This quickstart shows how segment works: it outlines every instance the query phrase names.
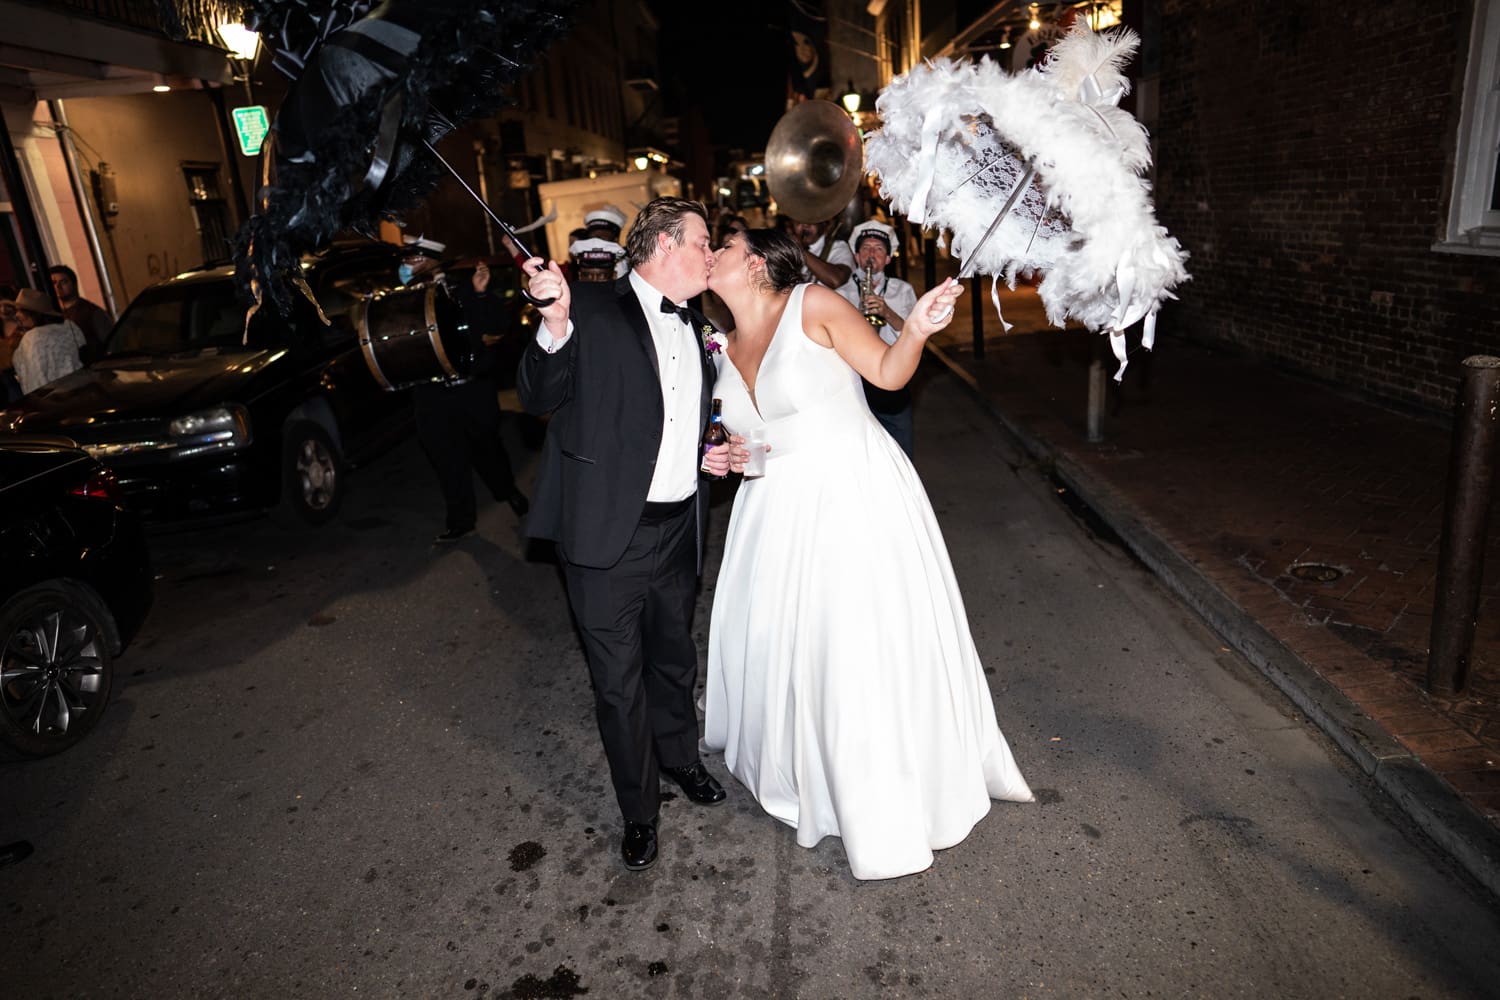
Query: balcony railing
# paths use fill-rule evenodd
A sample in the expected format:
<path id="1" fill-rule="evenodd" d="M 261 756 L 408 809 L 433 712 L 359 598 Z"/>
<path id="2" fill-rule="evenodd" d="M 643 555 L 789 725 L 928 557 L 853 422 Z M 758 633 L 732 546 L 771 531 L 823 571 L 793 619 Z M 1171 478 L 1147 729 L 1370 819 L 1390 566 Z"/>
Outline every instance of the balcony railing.
<path id="1" fill-rule="evenodd" d="M 42 5 L 55 11 L 71 13 L 163 36 L 172 37 L 162 18 L 157 0 L 46 0 Z M 206 10 L 194 11 L 201 16 L 186 16 L 181 19 L 188 40 L 223 48 Z M 196 8 L 222 7 L 226 19 L 233 19 L 240 6 L 234 3 L 198 3 Z"/>

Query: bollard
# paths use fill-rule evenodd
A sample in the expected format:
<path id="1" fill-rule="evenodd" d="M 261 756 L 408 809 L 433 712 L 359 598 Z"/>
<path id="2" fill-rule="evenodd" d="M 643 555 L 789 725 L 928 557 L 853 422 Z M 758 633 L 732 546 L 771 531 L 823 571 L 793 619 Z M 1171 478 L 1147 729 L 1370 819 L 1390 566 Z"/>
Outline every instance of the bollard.
<path id="1" fill-rule="evenodd" d="M 1102 427 L 1107 393 L 1108 378 L 1102 355 L 1102 347 L 1099 336 L 1091 337 L 1093 343 L 1093 355 L 1087 374 L 1087 391 L 1086 438 L 1089 443 L 1101 443 L 1104 439 Z"/>
<path id="2" fill-rule="evenodd" d="M 980 361 L 984 360 L 984 339 L 983 328 L 984 300 L 981 295 L 981 279 L 979 275 L 972 276 L 969 290 L 971 297 L 971 315 L 974 358 Z"/>
<path id="3" fill-rule="evenodd" d="M 1500 357 L 1472 356 L 1463 361 L 1464 370 L 1457 401 L 1430 640 L 1427 679 L 1428 690 L 1442 694 L 1459 694 L 1464 687 L 1475 634 L 1482 576 L 1487 521 L 1496 454 L 1497 411 L 1500 407 Z"/>

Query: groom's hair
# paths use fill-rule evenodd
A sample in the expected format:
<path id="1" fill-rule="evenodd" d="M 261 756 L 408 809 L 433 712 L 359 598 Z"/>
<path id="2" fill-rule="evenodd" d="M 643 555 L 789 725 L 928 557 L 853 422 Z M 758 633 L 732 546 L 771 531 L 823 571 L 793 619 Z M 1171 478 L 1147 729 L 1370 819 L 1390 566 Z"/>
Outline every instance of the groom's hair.
<path id="1" fill-rule="evenodd" d="M 626 240 L 626 251 L 630 265 L 634 269 L 654 258 L 658 251 L 658 236 L 664 233 L 669 235 L 679 247 L 683 242 L 683 223 L 688 214 L 697 214 L 707 224 L 707 214 L 702 204 L 696 201 L 670 197 L 661 197 L 649 202 L 637 216 Z"/>

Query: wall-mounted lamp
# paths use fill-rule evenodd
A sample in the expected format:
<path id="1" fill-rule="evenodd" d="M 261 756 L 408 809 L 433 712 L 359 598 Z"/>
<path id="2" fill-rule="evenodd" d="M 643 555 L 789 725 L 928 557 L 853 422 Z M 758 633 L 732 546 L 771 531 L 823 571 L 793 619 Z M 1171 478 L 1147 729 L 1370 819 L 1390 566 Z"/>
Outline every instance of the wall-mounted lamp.
<path id="1" fill-rule="evenodd" d="M 846 111 L 852 115 L 859 111 L 861 102 L 861 96 L 855 88 L 851 79 L 848 83 L 847 91 L 841 96 L 841 102 Z"/>

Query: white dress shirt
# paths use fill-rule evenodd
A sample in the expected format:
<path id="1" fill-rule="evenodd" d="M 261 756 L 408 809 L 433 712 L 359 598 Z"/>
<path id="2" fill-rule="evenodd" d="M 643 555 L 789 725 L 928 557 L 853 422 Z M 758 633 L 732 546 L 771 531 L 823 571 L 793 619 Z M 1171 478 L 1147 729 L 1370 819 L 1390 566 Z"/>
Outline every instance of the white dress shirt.
<path id="1" fill-rule="evenodd" d="M 26 394 L 61 378 L 82 367 L 79 350 L 87 344 L 84 335 L 79 327 L 70 320 L 61 319 L 57 322 L 37 326 L 24 334 L 14 352 L 12 362 L 22 393 Z"/>
<path id="2" fill-rule="evenodd" d="M 677 315 L 660 311 L 665 296 L 633 270 L 628 278 L 646 318 L 657 357 L 664 411 L 661 443 L 647 499 L 651 502 L 676 502 L 692 496 L 697 492 L 703 428 L 699 424 L 701 416 L 702 368 L 698 353 L 703 350 L 698 332 Z M 573 335 L 574 327 L 570 317 L 565 336 L 555 339 L 542 323 L 538 328 L 535 342 L 550 354 L 560 350 Z"/>
<path id="3" fill-rule="evenodd" d="M 647 500 L 653 502 L 679 501 L 697 494 L 701 444 L 702 345 L 691 325 L 675 314 L 661 312 L 661 303 L 665 295 L 632 270 L 629 280 L 645 314 L 656 351 L 661 382 L 664 414 L 661 444 Z"/>
<path id="4" fill-rule="evenodd" d="M 885 300 L 888 307 L 905 322 L 916 303 L 918 298 L 912 285 L 898 278 L 882 276 L 877 281 L 875 293 Z M 856 278 L 852 278 L 836 291 L 857 308 L 862 307 Z M 886 344 L 894 344 L 900 333 L 887 323 L 876 330 Z M 856 269 L 855 275 L 862 273 Z"/>

